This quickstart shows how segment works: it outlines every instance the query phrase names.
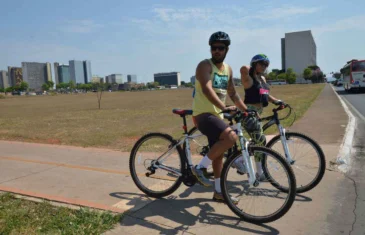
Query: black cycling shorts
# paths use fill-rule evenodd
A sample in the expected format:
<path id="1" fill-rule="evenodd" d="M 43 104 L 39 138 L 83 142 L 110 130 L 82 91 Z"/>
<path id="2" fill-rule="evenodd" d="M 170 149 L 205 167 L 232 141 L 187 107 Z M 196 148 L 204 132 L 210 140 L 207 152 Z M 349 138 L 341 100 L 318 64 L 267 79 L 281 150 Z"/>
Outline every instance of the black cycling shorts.
<path id="1" fill-rule="evenodd" d="M 219 138 L 222 132 L 229 127 L 228 123 L 224 122 L 225 121 L 215 115 L 210 113 L 204 113 L 194 117 L 195 118 L 195 122 L 199 131 L 203 134 L 207 136 L 210 148 L 217 142 L 219 141 Z"/>

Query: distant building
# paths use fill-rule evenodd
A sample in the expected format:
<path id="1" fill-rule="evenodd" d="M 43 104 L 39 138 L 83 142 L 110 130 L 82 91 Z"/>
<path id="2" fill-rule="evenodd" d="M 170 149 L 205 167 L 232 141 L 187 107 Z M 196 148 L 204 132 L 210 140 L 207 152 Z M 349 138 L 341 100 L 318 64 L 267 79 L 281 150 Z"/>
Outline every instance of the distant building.
<path id="1" fill-rule="evenodd" d="M 13 67 L 9 66 L 8 69 L 8 76 L 9 86 L 15 86 L 23 81 L 23 72 L 21 67 Z"/>
<path id="2" fill-rule="evenodd" d="M 311 30 L 306 30 L 308 31 L 304 31 L 285 33 L 285 38 L 281 38 L 282 69 L 286 71 L 288 68 L 292 68 L 295 73 L 296 73 L 298 78 L 297 81 L 303 78 L 303 73 L 304 69 L 311 65 L 317 65 L 316 44 L 313 37 Z"/>
<path id="3" fill-rule="evenodd" d="M 92 78 L 91 82 L 94 83 L 99 83 L 104 80 L 103 78 L 98 76 L 94 75 Z"/>
<path id="4" fill-rule="evenodd" d="M 137 76 L 135 75 L 127 75 L 127 81 L 130 83 L 137 83 Z"/>
<path id="5" fill-rule="evenodd" d="M 113 74 L 106 76 L 106 83 L 114 84 L 114 83 L 118 84 L 122 84 L 123 82 L 123 75 L 121 74 Z"/>
<path id="6" fill-rule="evenodd" d="M 27 82 L 29 86 L 29 89 L 33 89 L 36 91 L 41 91 L 42 89 L 42 85 L 48 81 L 52 81 L 50 63 L 27 62 L 22 62 L 23 81 Z"/>
<path id="7" fill-rule="evenodd" d="M 181 84 L 180 72 L 171 72 L 169 73 L 158 73 L 154 74 L 154 82 L 158 82 L 160 86 L 167 85 L 173 85 L 180 86 Z"/>
<path id="8" fill-rule="evenodd" d="M 85 79 L 84 66 L 82 61 L 70 60 L 69 62 L 70 80 L 74 82 L 76 84 L 83 84 L 85 83 Z"/>
<path id="9" fill-rule="evenodd" d="M 47 73 L 47 77 L 48 81 L 53 81 L 52 77 L 51 68 L 51 63 L 48 63 L 47 61 L 46 65 Z"/>
<path id="10" fill-rule="evenodd" d="M 91 67 L 91 62 L 89 61 L 83 61 L 84 69 L 85 84 L 86 83 L 90 83 L 92 78 Z"/>
<path id="11" fill-rule="evenodd" d="M 57 62 L 54 63 L 54 67 L 55 81 L 55 85 L 59 84 L 60 83 L 59 80 L 58 73 L 58 69 L 59 63 Z"/>
<path id="12" fill-rule="evenodd" d="M 0 73 L 0 88 L 5 89 L 9 87 L 9 85 L 8 72 L 3 70 L 1 70 Z"/>
<path id="13" fill-rule="evenodd" d="M 192 76 L 190 80 L 191 84 L 195 85 L 196 76 Z"/>
<path id="14" fill-rule="evenodd" d="M 59 65 L 57 69 L 57 73 L 56 73 L 58 76 L 59 83 L 69 83 L 71 80 L 70 74 L 69 65 Z"/>

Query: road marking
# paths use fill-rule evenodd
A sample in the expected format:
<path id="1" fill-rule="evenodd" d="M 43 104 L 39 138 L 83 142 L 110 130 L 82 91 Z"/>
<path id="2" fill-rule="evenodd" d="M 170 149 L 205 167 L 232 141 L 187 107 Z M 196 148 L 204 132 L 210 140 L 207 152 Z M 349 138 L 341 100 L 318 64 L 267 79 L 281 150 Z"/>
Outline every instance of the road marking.
<path id="1" fill-rule="evenodd" d="M 5 160 L 15 161 L 32 163 L 50 165 L 58 166 L 67 168 L 92 171 L 100 172 L 117 174 L 122 175 L 129 175 L 131 174 L 127 171 L 123 171 L 100 168 L 88 167 L 78 165 L 74 165 L 61 163 L 44 161 L 26 159 L 17 157 L 10 157 L 0 156 L 0 159 Z M 176 178 L 165 176 L 160 176 L 152 175 L 148 178 L 162 179 L 170 181 L 176 181 Z M 142 176 L 146 177 L 145 174 L 139 173 L 141 174 L 137 174 L 138 176 Z"/>

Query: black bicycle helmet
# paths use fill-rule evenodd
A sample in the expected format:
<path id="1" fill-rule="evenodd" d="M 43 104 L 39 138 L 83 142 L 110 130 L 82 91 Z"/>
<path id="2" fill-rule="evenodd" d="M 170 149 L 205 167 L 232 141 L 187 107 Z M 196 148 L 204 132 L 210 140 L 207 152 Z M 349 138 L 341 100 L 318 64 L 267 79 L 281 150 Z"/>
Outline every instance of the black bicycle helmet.
<path id="1" fill-rule="evenodd" d="M 209 41 L 209 45 L 212 45 L 212 43 L 217 42 L 221 42 L 225 44 L 227 46 L 229 46 L 231 41 L 229 35 L 227 33 L 220 31 L 213 33 L 210 37 Z"/>

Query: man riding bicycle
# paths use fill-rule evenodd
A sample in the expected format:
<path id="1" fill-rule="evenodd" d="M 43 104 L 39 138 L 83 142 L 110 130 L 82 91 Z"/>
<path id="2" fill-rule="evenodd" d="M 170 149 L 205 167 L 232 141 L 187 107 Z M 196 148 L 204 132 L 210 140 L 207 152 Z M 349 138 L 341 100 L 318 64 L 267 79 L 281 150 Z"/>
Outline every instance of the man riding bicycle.
<path id="1" fill-rule="evenodd" d="M 275 98 L 269 94 L 270 89 L 267 83 L 263 74 L 268 67 L 270 63 L 269 59 L 266 55 L 262 54 L 256 54 L 251 60 L 250 66 L 242 66 L 240 70 L 241 76 L 242 86 L 243 84 L 245 92 L 245 96 L 244 103 L 247 105 L 248 109 L 257 111 L 260 115 L 263 111 L 263 108 L 268 106 L 268 103 L 271 102 L 274 104 L 279 105 L 285 104 L 284 102 Z M 257 117 L 249 117 L 244 120 L 243 125 L 244 128 L 248 133 L 255 144 L 261 146 L 266 146 L 266 138 L 263 132 L 262 127 L 262 123 L 258 121 Z M 260 162 L 261 158 L 260 153 L 255 155 L 256 168 L 257 170 L 256 177 L 261 181 L 265 180 L 265 177 L 263 173 L 262 166 Z"/>
<path id="2" fill-rule="evenodd" d="M 215 182 L 215 188 L 213 200 L 218 201 L 223 201 L 220 184 L 220 177 L 223 166 L 223 154 L 236 143 L 238 138 L 236 134 L 224 120 L 223 115 L 219 113 L 225 110 L 236 110 L 237 108 L 244 112 L 248 109 L 236 91 L 233 82 L 232 70 L 230 66 L 224 62 L 224 60 L 228 52 L 231 41 L 228 34 L 220 31 L 212 34 L 209 40 L 209 44 L 211 48 L 211 59 L 206 59 L 200 62 L 196 69 L 196 80 L 193 98 L 193 119 L 199 131 L 203 134 L 207 136 L 209 144 L 210 150 L 204 157 L 199 164 L 194 167 L 192 172 L 196 177 L 199 183 L 205 186 L 211 186 L 210 181 L 204 176 L 204 170 L 212 163 Z M 236 106 L 225 107 L 227 93 Z M 245 170 L 242 162 L 235 163 L 237 169 L 243 171 Z"/>

